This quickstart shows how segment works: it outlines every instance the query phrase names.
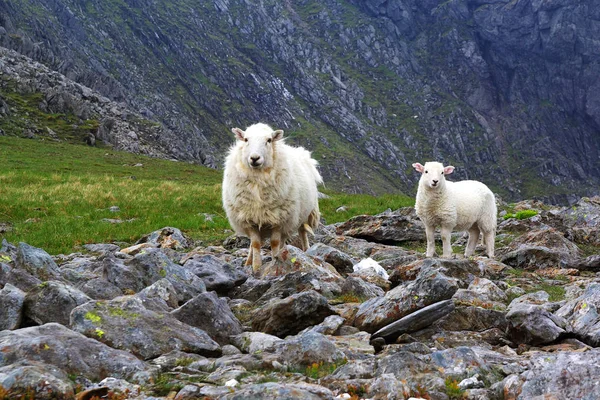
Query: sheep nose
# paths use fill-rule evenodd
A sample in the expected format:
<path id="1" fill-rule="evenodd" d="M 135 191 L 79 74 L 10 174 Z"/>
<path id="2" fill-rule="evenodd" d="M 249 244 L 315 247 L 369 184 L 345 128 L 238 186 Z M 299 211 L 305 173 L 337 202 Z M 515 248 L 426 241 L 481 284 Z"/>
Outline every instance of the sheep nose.
<path id="1" fill-rule="evenodd" d="M 250 157 L 250 162 L 252 166 L 256 166 L 260 164 L 260 160 L 261 156 L 255 155 L 251 156 Z"/>
<path id="2" fill-rule="evenodd" d="M 433 184 L 437 184 L 438 182 L 438 180 L 432 180 Z"/>

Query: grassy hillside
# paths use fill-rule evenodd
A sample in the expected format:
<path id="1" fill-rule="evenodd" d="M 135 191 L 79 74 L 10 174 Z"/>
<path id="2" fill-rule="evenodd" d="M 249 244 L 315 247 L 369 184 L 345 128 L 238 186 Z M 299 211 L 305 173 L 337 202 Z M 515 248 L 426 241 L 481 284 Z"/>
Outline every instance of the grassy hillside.
<path id="1" fill-rule="evenodd" d="M 0 235 L 11 243 L 23 242 L 43 248 L 52 254 L 76 252 L 82 244 L 91 243 L 122 242 L 130 245 L 147 233 L 165 226 L 178 227 L 193 239 L 209 243 L 219 243 L 232 233 L 221 205 L 221 172 L 191 164 L 151 158 L 99 148 L 56 142 L 7 137 L 0 137 Z M 349 195 L 327 192 L 332 197 L 320 201 L 323 217 L 328 224 L 344 220 L 354 215 L 378 213 L 388 208 L 396 209 L 414 203 L 410 197 L 389 195 L 381 197 L 362 195 Z M 347 212 L 337 213 L 336 208 L 346 205 Z M 110 210 L 114 205 L 120 209 L 115 212 Z"/>

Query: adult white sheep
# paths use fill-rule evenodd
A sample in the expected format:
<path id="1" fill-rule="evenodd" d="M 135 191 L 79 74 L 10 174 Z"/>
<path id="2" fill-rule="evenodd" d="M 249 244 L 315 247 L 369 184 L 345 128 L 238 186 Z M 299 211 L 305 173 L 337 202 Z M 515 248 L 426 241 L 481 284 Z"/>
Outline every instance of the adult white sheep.
<path id="1" fill-rule="evenodd" d="M 311 158 L 310 152 L 301 147 L 292 147 L 284 143 L 282 130 L 274 130 L 264 123 L 258 123 L 249 127 L 244 131 L 238 128 L 231 129 L 237 140 L 231 148 L 226 159 L 222 192 L 223 205 L 230 223 L 237 233 L 251 238 L 251 244 L 246 265 L 252 265 L 254 273 L 258 272 L 262 262 L 260 250 L 262 242 L 269 237 L 273 256 L 277 255 L 281 246 L 296 230 L 300 234 L 302 250 L 308 250 L 309 244 L 307 232 L 317 227 L 320 218 L 317 185 L 323 181 L 317 169 L 317 161 Z"/>
<path id="2" fill-rule="evenodd" d="M 417 214 L 425 226 L 427 242 L 426 257 L 432 257 L 435 251 L 434 233 L 436 227 L 440 226 L 443 246 L 443 258 L 449 258 L 452 254 L 452 248 L 450 242 L 450 238 L 452 230 L 461 231 L 468 231 L 469 236 L 465 252 L 466 257 L 471 256 L 475 249 L 481 231 L 485 243 L 488 257 L 493 258 L 497 218 L 497 208 L 494 193 L 483 183 L 471 180 L 454 182 L 446 181 L 445 177 L 455 171 L 453 166 L 445 166 L 438 162 L 427 162 L 424 166 L 419 163 L 412 164 L 416 171 L 422 173 L 419 183 L 415 206 Z"/>

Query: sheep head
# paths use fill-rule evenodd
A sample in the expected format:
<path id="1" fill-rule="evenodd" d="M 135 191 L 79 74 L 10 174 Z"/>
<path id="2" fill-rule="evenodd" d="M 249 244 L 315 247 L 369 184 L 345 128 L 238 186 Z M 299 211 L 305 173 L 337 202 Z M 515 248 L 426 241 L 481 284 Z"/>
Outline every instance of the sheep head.
<path id="1" fill-rule="evenodd" d="M 266 124 L 258 123 L 246 128 L 246 132 L 238 128 L 233 128 L 232 131 L 235 135 L 238 142 L 237 146 L 240 147 L 242 162 L 246 164 L 250 169 L 257 170 L 268 169 L 273 166 L 275 143 L 283 138 L 283 130 L 274 130 Z"/>
<path id="2" fill-rule="evenodd" d="M 412 164 L 413 168 L 417 171 L 421 173 L 420 183 L 426 187 L 432 190 L 437 190 L 445 185 L 445 176 L 451 174 L 454 170 L 454 166 L 448 166 L 444 167 L 442 163 L 436 162 L 426 162 L 424 166 L 423 164 L 417 163 Z"/>

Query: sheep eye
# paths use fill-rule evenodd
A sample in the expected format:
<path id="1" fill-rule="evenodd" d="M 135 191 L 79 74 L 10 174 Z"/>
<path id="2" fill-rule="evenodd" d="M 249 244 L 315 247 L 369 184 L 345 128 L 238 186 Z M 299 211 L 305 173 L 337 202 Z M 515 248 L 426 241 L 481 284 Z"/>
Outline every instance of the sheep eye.
<path id="1" fill-rule="evenodd" d="M 444 173 L 445 172 L 441 172 L 442 176 Z"/>
<path id="2" fill-rule="evenodd" d="M 248 142 L 248 139 L 246 138 L 243 139 L 245 140 L 243 141 Z"/>
<path id="3" fill-rule="evenodd" d="M 425 172 L 426 173 L 428 173 L 427 169 Z"/>
<path id="4" fill-rule="evenodd" d="M 271 143 L 272 141 L 272 140 L 270 137 L 267 141 L 267 143 Z"/>

